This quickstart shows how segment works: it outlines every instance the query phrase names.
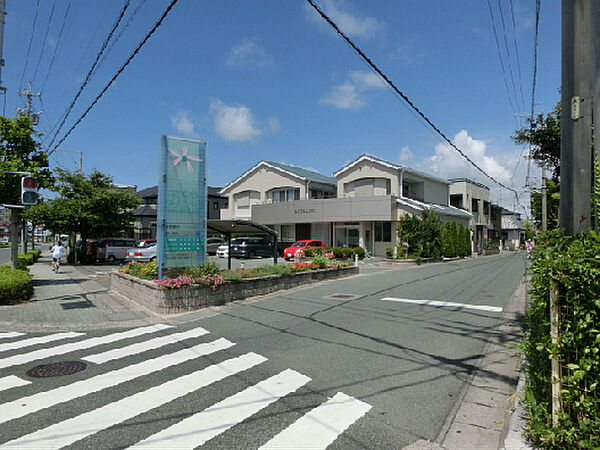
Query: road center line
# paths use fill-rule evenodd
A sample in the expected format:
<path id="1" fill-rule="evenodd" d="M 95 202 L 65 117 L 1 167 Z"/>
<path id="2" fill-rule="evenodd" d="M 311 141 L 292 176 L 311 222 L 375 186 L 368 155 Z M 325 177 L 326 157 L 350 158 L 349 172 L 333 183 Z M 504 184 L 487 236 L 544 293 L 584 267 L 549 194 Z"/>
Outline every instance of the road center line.
<path id="1" fill-rule="evenodd" d="M 499 307 L 483 305 L 478 305 L 459 303 L 442 301 L 432 300 L 421 300 L 407 299 L 393 298 L 388 297 L 380 299 L 384 301 L 389 301 L 405 303 L 417 304 L 421 305 L 438 307 L 459 308 L 479 310 L 487 311 L 492 312 L 502 312 L 503 308 Z"/>

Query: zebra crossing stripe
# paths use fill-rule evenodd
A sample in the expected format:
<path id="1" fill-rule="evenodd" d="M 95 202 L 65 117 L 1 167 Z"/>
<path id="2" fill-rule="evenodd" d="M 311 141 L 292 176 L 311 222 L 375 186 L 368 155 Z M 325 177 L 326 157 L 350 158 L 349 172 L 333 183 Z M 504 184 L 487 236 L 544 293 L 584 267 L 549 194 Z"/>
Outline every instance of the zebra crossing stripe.
<path id="1" fill-rule="evenodd" d="M 24 335 L 26 333 L 18 332 L 0 332 L 0 339 L 6 338 L 10 338 L 17 337 Z"/>
<path id="2" fill-rule="evenodd" d="M 11 350 L 18 349 L 30 346 L 52 342 L 59 340 L 71 338 L 81 336 L 86 333 L 70 332 L 60 333 L 52 334 L 44 336 L 31 338 L 9 343 L 0 344 L 0 352 Z"/>
<path id="3" fill-rule="evenodd" d="M 194 448 L 201 445 L 251 416 L 280 398 L 293 392 L 308 382 L 310 378 L 295 371 L 288 369 L 276 375 L 244 390 L 176 424 L 137 443 L 131 448 L 153 448 L 162 449 L 166 447 L 173 448 Z"/>
<path id="4" fill-rule="evenodd" d="M 166 336 L 156 338 L 146 341 L 121 348 L 110 350 L 105 352 L 84 357 L 82 359 L 89 362 L 100 364 L 113 360 L 120 359 L 132 355 L 142 353 L 148 350 L 160 348 L 160 347 L 182 341 L 187 339 L 199 337 L 209 333 L 208 331 L 202 328 L 197 328 L 186 332 L 176 333 Z"/>
<path id="5" fill-rule="evenodd" d="M 370 405 L 340 392 L 325 403 L 312 410 L 280 433 L 259 449 L 301 448 L 324 449 L 328 446 L 353 423 L 371 409 Z"/>
<path id="6" fill-rule="evenodd" d="M 48 391 L 38 393 L 9 402 L 0 405 L 0 423 L 2 423 L 25 416 L 31 413 L 69 401 L 138 378 L 190 360 L 232 347 L 236 344 L 222 338 L 212 342 L 200 344 L 193 347 L 145 361 L 83 380 Z"/>
<path id="7" fill-rule="evenodd" d="M 0 391 L 7 390 L 12 388 L 26 385 L 31 383 L 30 381 L 24 380 L 14 375 L 4 377 L 0 378 Z"/>
<path id="8" fill-rule="evenodd" d="M 50 426 L 46 428 L 5 443 L 0 448 L 59 448 L 70 445 L 86 437 L 162 405 L 168 402 L 252 367 L 267 360 L 263 356 L 253 353 L 248 353 L 239 357 L 234 358 L 167 382 L 163 384 L 114 402 L 92 411 Z"/>
<path id="9" fill-rule="evenodd" d="M 0 368 L 4 368 L 27 363 L 45 358 L 69 353 L 75 351 L 86 349 L 105 344 L 112 343 L 117 341 L 150 333 L 152 333 L 174 327 L 170 325 L 158 324 L 116 333 L 101 337 L 92 338 L 73 343 L 65 344 L 55 347 L 46 349 L 42 349 L 26 353 L 0 359 Z"/>

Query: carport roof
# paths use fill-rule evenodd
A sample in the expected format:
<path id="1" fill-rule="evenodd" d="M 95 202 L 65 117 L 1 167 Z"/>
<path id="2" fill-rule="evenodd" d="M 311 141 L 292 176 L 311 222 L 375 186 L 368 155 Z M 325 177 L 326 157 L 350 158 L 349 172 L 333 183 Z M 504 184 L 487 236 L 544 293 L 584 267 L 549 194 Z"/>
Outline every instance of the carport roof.
<path id="1" fill-rule="evenodd" d="M 266 233 L 276 237 L 277 235 L 275 231 L 264 225 L 249 220 L 234 219 L 230 220 L 207 220 L 207 227 L 209 230 L 216 231 L 229 236 L 233 233 L 246 234 Z"/>

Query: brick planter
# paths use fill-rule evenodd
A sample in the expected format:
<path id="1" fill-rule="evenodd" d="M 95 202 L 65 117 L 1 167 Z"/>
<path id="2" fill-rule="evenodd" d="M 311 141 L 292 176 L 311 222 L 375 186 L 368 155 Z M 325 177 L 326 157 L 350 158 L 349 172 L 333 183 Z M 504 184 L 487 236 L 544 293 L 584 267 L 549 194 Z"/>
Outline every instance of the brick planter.
<path id="1" fill-rule="evenodd" d="M 358 274 L 359 268 L 354 266 L 337 269 L 326 269 L 283 275 L 276 275 L 265 277 L 245 279 L 238 281 L 226 282 L 215 290 L 204 286 L 187 286 L 177 289 L 165 289 L 152 281 L 144 280 L 118 272 L 111 272 L 111 289 L 115 292 L 136 302 L 158 313 L 165 314 L 187 312 L 210 306 L 223 305 L 229 302 L 266 294 L 307 284 L 325 280 L 341 278 Z"/>

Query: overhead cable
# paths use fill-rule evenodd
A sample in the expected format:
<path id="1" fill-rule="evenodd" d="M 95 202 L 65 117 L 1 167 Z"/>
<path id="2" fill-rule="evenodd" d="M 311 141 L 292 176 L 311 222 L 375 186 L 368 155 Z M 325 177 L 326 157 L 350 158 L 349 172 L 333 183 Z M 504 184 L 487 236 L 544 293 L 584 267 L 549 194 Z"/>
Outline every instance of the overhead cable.
<path id="1" fill-rule="evenodd" d="M 42 83 L 40 91 L 43 92 L 48 78 L 53 66 L 56 57 L 59 49 L 62 47 L 63 40 L 62 39 L 63 34 L 71 6 L 71 0 L 69 0 L 64 14 L 63 19 L 59 33 L 57 39 L 57 43 L 54 49 L 54 51 L 49 64 L 46 74 Z"/>
<path id="2" fill-rule="evenodd" d="M 179 0 L 172 0 L 159 19 L 145 37 L 135 49 L 129 57 L 118 70 L 107 84 L 100 92 L 80 117 L 60 140 L 48 153 L 50 155 L 58 148 L 76 127 L 86 116 L 99 100 L 138 53 L 148 40 L 160 26 L 173 7 Z"/>
<path id="3" fill-rule="evenodd" d="M 500 14 L 501 21 L 503 34 L 503 39 L 506 52 L 507 56 L 507 62 L 514 96 L 517 108 L 522 112 L 521 108 L 524 107 L 524 102 L 521 103 L 522 106 L 519 105 L 519 98 L 517 92 L 513 71 L 511 61 L 511 53 L 509 49 L 507 37 L 507 33 L 503 10 L 501 0 L 498 0 L 498 6 Z"/>
<path id="4" fill-rule="evenodd" d="M 74 98 L 64 114 L 63 114 L 61 122 L 57 128 L 52 139 L 48 145 L 48 148 L 51 147 L 58 134 L 63 126 L 86 85 L 87 85 L 105 49 L 129 6 L 130 0 L 125 0 L 124 6 L 122 8 L 109 33 L 104 41 L 91 66 L 86 76 Z"/>
<path id="5" fill-rule="evenodd" d="M 39 8 L 39 0 L 37 0 L 33 23 L 29 42 L 27 52 L 26 51 L 25 63 L 19 84 L 19 91 L 21 91 L 23 85 L 23 81 L 27 68 L 29 60 L 32 42 L 34 37 L 38 14 Z"/>
<path id="6" fill-rule="evenodd" d="M 512 21 L 513 31 L 513 40 L 515 51 L 517 66 L 519 81 L 519 85 L 520 93 L 523 105 L 525 105 L 524 95 L 523 92 L 522 73 L 521 69 L 519 53 L 517 43 L 517 32 L 514 11 L 513 0 L 510 0 L 510 8 Z"/>
<path id="7" fill-rule="evenodd" d="M 465 160 L 486 177 L 499 186 L 509 191 L 513 192 L 519 205 L 518 193 L 516 190 L 505 185 L 488 174 L 482 169 L 459 148 L 421 111 L 418 108 L 372 61 L 359 49 L 344 33 L 331 18 L 324 13 L 318 5 L 312 0 L 306 0 L 317 12 L 346 42 L 371 68 L 376 73 L 392 88 L 395 93 L 399 96 L 427 123 L 447 144 L 461 155 Z"/>
<path id="8" fill-rule="evenodd" d="M 51 11 L 49 17 L 46 29 L 41 45 L 40 52 L 34 72 L 33 76 L 31 79 L 32 83 L 36 83 L 35 82 L 44 51 L 51 24 L 54 14 L 56 3 L 53 3 Z"/>

